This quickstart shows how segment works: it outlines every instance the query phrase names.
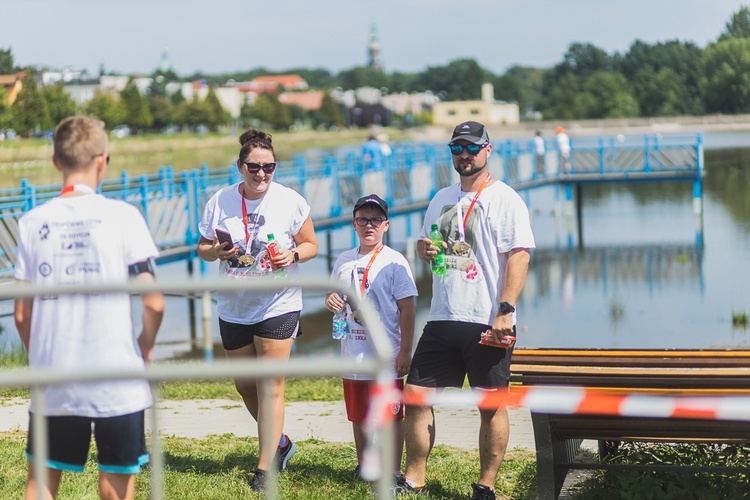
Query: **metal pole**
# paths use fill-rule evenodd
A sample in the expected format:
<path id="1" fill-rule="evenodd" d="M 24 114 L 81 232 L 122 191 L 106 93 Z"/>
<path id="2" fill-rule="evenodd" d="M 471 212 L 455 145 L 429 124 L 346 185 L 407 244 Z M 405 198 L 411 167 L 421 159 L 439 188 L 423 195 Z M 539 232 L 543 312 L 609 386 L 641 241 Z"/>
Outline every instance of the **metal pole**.
<path id="1" fill-rule="evenodd" d="M 213 343 L 211 329 L 211 320 L 212 312 L 211 295 L 210 291 L 204 291 L 202 294 L 202 312 L 204 344 L 204 357 L 206 362 L 212 362 L 214 358 L 213 349 Z"/>

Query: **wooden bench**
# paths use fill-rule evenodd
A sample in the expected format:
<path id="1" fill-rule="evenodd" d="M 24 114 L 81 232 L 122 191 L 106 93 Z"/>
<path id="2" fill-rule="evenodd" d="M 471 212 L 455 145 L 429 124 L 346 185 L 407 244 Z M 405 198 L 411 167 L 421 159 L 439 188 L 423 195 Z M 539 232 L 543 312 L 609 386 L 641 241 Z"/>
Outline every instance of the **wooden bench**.
<path id="1" fill-rule="evenodd" d="M 750 395 L 750 350 L 640 350 L 580 349 L 518 349 L 513 352 L 510 393 L 531 386 L 559 387 L 564 386 L 577 386 L 610 392 L 676 396 Z M 612 416 L 590 414 L 553 414 L 531 411 L 537 455 L 538 492 L 540 500 L 557 498 L 569 469 L 625 469 L 654 470 L 675 469 L 679 466 L 646 464 L 578 463 L 572 462 L 584 439 L 598 440 L 600 458 L 612 451 L 618 441 L 667 442 L 715 442 L 736 444 L 750 442 L 750 421 L 732 421 L 708 419 Z M 750 465 L 746 468 L 683 466 L 679 470 L 694 472 L 705 471 L 732 473 L 741 472 L 750 473 Z"/>

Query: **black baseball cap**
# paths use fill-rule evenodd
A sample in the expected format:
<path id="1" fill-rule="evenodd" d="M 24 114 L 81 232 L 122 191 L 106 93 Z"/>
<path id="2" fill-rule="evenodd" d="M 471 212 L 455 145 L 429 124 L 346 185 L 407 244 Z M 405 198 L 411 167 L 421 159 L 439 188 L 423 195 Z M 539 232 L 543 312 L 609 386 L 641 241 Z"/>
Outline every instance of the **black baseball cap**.
<path id="1" fill-rule="evenodd" d="M 386 218 L 388 217 L 388 204 L 381 198 L 375 194 L 371 194 L 361 198 L 355 203 L 353 212 L 356 213 L 356 211 L 363 207 L 367 205 L 372 205 L 377 207 L 382 210 Z"/>
<path id="2" fill-rule="evenodd" d="M 471 143 L 480 145 L 489 142 L 488 134 L 485 126 L 479 122 L 471 121 L 467 121 L 456 126 L 453 132 L 450 143 L 452 143 L 457 140 L 465 140 Z"/>

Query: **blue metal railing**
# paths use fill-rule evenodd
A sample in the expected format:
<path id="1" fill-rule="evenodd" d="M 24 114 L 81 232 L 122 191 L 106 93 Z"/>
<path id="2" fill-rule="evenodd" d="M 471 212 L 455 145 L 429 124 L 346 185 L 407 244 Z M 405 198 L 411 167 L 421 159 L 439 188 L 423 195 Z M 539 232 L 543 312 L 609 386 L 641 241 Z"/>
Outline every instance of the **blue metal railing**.
<path id="1" fill-rule="evenodd" d="M 385 159 L 382 170 L 367 170 L 360 156 L 351 154 L 310 158 L 300 155 L 278 165 L 275 180 L 300 192 L 310 204 L 317 230 L 335 229 L 350 224 L 348 215 L 356 199 L 371 192 L 377 192 L 392 206 L 396 214 L 423 210 L 437 191 L 455 181 L 450 153 L 444 144 L 404 143 L 394 145 L 392 155 Z M 703 149 L 701 135 L 693 136 L 647 136 L 639 138 L 575 138 L 570 159 L 571 167 L 567 172 L 560 168 L 559 154 L 554 147 L 549 148 L 540 171 L 532 140 L 510 140 L 495 143 L 489 169 L 493 176 L 521 191 L 547 185 L 563 185 L 569 193 L 570 184 L 638 180 L 693 180 L 695 196 L 702 195 Z M 242 179 L 235 165 L 211 170 L 204 165 L 200 169 L 176 173 L 171 167 L 160 167 L 157 173 L 132 177 L 125 171 L 117 178 L 104 180 L 98 190 L 106 196 L 125 200 L 139 208 L 148 223 L 165 261 L 186 258 L 199 239 L 197 227 L 204 204 L 217 190 Z M 17 237 L 17 219 L 26 211 L 58 195 L 61 188 L 60 184 L 35 186 L 23 180 L 20 187 L 0 190 L 0 275 L 12 273 Z"/>

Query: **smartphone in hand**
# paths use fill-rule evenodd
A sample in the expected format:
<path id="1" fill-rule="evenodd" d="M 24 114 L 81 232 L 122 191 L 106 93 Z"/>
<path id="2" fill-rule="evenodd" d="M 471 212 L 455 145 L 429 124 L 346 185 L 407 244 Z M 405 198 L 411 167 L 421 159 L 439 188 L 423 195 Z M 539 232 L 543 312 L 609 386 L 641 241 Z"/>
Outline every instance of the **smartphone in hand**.
<path id="1" fill-rule="evenodd" d="M 225 250 L 231 249 L 234 245 L 233 240 L 230 233 L 226 231 L 219 229 L 215 229 L 215 233 L 219 242 Z M 227 242 L 229 245 L 225 245 Z"/>

